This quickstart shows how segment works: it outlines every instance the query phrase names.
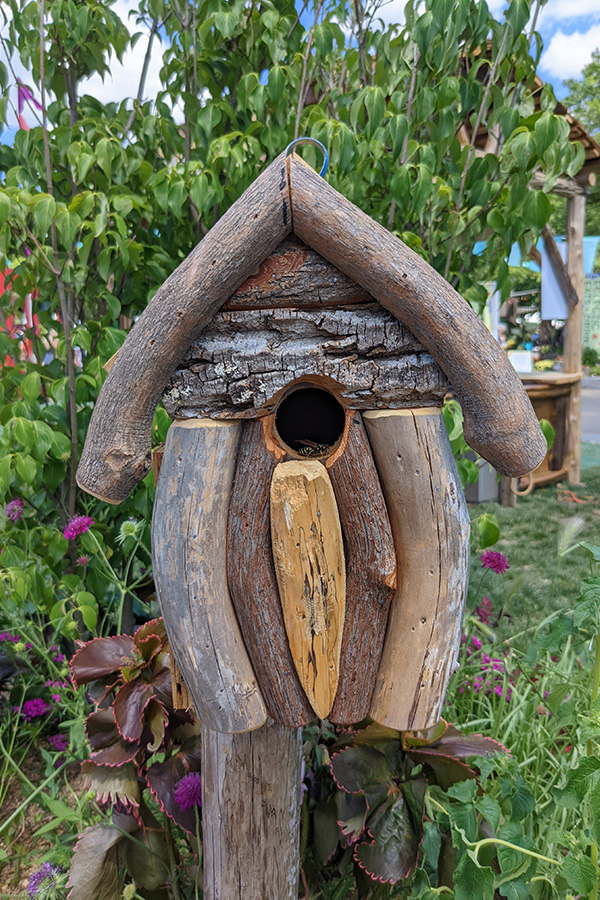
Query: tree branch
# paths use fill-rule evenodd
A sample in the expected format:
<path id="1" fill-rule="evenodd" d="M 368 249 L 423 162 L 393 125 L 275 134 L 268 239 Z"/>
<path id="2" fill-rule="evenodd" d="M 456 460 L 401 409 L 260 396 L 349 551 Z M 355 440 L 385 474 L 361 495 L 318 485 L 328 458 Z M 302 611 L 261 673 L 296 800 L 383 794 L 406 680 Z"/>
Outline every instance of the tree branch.
<path id="1" fill-rule="evenodd" d="M 318 23 L 318 18 L 323 0 L 319 0 L 316 9 L 314 21 L 308 36 L 307 45 L 304 57 L 303 68 L 296 115 L 294 133 L 294 139 L 298 138 L 299 134 L 299 127 L 301 114 L 303 110 L 307 91 L 307 79 L 308 63 L 314 32 Z"/>

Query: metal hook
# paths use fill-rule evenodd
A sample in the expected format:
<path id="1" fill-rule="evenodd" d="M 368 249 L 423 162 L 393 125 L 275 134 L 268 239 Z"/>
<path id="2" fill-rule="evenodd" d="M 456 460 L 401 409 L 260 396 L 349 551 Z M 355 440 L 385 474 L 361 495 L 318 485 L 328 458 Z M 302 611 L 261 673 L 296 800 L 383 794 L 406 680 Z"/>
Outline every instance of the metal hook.
<path id="1" fill-rule="evenodd" d="M 286 157 L 288 157 L 292 152 L 295 146 L 301 143 L 308 143 L 316 146 L 322 151 L 324 158 L 324 162 L 320 172 L 319 173 L 320 177 L 324 177 L 327 171 L 329 163 L 329 155 L 324 145 L 316 139 L 311 137 L 306 136 L 304 137 L 300 137 L 292 141 L 286 148 Z"/>

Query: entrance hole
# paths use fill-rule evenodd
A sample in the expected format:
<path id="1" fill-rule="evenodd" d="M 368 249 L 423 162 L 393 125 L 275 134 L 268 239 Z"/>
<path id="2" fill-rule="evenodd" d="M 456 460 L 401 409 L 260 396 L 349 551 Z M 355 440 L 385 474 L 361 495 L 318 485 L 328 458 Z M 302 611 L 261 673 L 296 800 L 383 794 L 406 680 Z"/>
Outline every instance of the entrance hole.
<path id="1" fill-rule="evenodd" d="M 343 435 L 345 424 L 345 412 L 343 407 L 333 395 L 325 390 L 311 386 L 305 387 L 300 386 L 283 398 L 276 412 L 275 423 L 278 436 L 286 446 L 301 455 L 311 457 L 329 456 Z"/>

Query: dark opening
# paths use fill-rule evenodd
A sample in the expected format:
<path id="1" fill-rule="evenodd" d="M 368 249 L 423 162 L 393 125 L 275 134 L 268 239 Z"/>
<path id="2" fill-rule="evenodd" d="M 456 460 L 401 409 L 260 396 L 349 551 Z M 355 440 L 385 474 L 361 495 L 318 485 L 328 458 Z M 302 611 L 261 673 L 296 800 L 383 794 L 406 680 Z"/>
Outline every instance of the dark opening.
<path id="1" fill-rule="evenodd" d="M 345 424 L 345 415 L 344 408 L 332 394 L 327 391 L 313 387 L 299 387 L 282 400 L 277 410 L 275 422 L 278 435 L 287 446 L 301 455 L 312 456 L 327 456 L 342 436 Z"/>

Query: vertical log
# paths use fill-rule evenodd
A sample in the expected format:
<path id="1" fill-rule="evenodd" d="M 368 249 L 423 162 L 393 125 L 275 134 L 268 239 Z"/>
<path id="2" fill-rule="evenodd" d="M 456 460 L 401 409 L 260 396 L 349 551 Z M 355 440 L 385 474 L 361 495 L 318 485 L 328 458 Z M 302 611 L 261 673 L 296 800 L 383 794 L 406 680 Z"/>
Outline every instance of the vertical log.
<path id="1" fill-rule="evenodd" d="M 469 517 L 460 482 L 440 410 L 418 409 L 368 412 L 363 415 L 389 512 L 398 563 L 398 587 L 392 603 L 381 662 L 370 713 L 377 722 L 401 730 L 419 730 L 434 724 L 439 718 L 448 682 L 456 663 L 468 577 L 469 545 Z"/>
<path id="2" fill-rule="evenodd" d="M 563 355 L 563 372 L 580 372 L 582 356 L 583 293 L 584 283 L 583 256 L 583 241 L 585 221 L 585 195 L 576 195 L 568 198 L 567 205 L 567 243 L 568 249 L 567 268 L 572 283 L 579 297 L 579 302 L 570 310 L 565 328 Z M 569 402 L 567 437 L 567 450 L 570 482 L 577 484 L 580 480 L 581 440 L 581 389 L 578 383 L 572 385 Z"/>
<path id="3" fill-rule="evenodd" d="M 226 558 L 227 518 L 239 433 L 239 422 L 224 423 L 206 419 L 175 422 L 168 433 L 154 507 L 152 530 L 154 573 L 158 595 L 173 655 L 193 701 L 194 708 L 204 725 L 215 730 L 238 732 L 260 727 L 267 719 L 266 709 L 245 647 L 227 586 Z"/>
<path id="4" fill-rule="evenodd" d="M 296 900 L 298 893 L 302 731 L 273 723 L 248 734 L 222 734 L 203 728 L 202 748 L 203 804 L 202 817 L 204 860 L 203 887 L 205 900 Z"/>
<path id="5" fill-rule="evenodd" d="M 281 724 L 296 728 L 314 719 L 314 714 L 299 681 L 287 638 L 276 579 L 271 548 L 270 508 L 269 504 L 271 480 L 278 459 L 266 444 L 262 419 L 243 422 L 229 513 L 228 536 L 228 576 L 229 588 L 246 645 L 270 716 Z"/>
<path id="6" fill-rule="evenodd" d="M 347 584 L 345 622 L 341 648 L 339 685 L 333 708 L 329 716 L 333 722 L 357 723 L 368 715 L 384 641 L 390 603 L 397 583 L 396 558 L 392 531 L 380 482 L 360 413 L 355 412 L 350 419 L 347 442 L 343 452 L 326 462 L 337 499 L 345 547 Z"/>

